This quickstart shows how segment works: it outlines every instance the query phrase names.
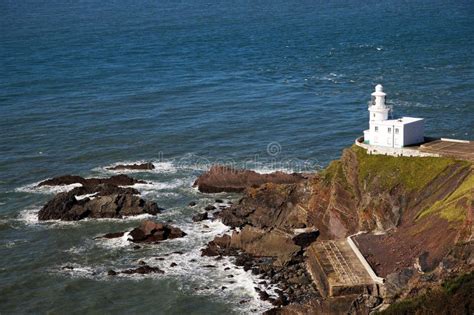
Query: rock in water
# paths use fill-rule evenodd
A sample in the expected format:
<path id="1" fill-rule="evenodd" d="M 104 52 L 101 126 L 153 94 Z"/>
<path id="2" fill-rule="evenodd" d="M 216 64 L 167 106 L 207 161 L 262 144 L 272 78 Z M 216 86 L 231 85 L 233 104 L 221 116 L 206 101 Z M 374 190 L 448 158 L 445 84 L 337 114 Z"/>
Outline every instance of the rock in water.
<path id="1" fill-rule="evenodd" d="M 151 170 L 155 169 L 155 167 L 153 163 L 149 162 L 145 163 L 137 164 L 121 164 L 111 167 L 105 168 L 108 170 Z"/>
<path id="2" fill-rule="evenodd" d="M 146 182 L 132 178 L 126 175 L 119 175 L 113 176 L 109 178 L 84 178 L 79 176 L 69 175 L 65 175 L 43 181 L 38 184 L 39 187 L 44 186 L 55 186 L 77 184 L 81 184 L 84 186 L 95 186 L 103 184 L 108 184 L 118 186 L 129 186 L 133 185 L 137 183 L 146 183 Z"/>
<path id="3" fill-rule="evenodd" d="M 161 211 L 155 202 L 147 201 L 135 195 L 136 190 L 107 185 L 103 186 L 100 185 L 95 187 L 79 187 L 67 192 L 57 194 L 53 199 L 46 203 L 39 212 L 38 216 L 39 220 L 55 220 L 74 221 L 86 218 L 121 218 L 125 216 L 130 216 L 148 213 L 154 215 Z M 94 196 L 79 198 L 75 197 L 83 194 L 85 192 L 94 192 Z"/>
<path id="4" fill-rule="evenodd" d="M 199 176 L 193 185 L 198 187 L 199 191 L 206 193 L 233 192 L 241 192 L 246 188 L 253 187 L 257 187 L 265 183 L 274 183 L 285 184 L 298 183 L 307 179 L 301 174 L 294 173 L 290 174 L 282 172 L 276 172 L 269 174 L 260 174 L 256 172 L 248 170 L 239 170 L 225 166 L 215 165 L 209 171 Z"/>
<path id="5" fill-rule="evenodd" d="M 147 265 L 143 265 L 145 266 L 141 266 L 135 269 L 129 269 L 122 271 L 121 272 L 121 273 L 126 274 L 142 274 L 157 273 L 164 274 L 164 271 L 156 267 L 151 267 Z"/>
<path id="6" fill-rule="evenodd" d="M 202 212 L 204 213 L 199 213 L 193 216 L 192 220 L 195 222 L 206 220 L 208 219 L 208 213 L 206 212 Z"/>
<path id="7" fill-rule="evenodd" d="M 130 233 L 131 238 L 130 240 L 136 243 L 154 243 L 168 239 L 173 239 L 183 237 L 187 234 L 178 228 L 164 223 L 147 220 L 141 223 L 140 226 L 134 229 Z"/>

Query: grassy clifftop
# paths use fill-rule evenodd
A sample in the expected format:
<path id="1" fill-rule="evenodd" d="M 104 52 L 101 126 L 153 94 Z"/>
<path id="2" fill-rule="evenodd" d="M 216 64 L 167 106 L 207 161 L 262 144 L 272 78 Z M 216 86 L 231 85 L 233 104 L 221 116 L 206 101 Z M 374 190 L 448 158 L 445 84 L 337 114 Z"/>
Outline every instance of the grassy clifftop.
<path id="1" fill-rule="evenodd" d="M 348 192 L 360 191 L 371 194 L 386 193 L 393 195 L 394 190 L 416 197 L 423 192 L 426 202 L 416 215 L 418 220 L 435 214 L 448 221 L 463 221 L 466 217 L 466 209 L 472 205 L 474 193 L 474 167 L 471 162 L 456 160 L 451 158 L 437 157 L 397 157 L 381 155 L 368 155 L 364 149 L 354 145 L 345 151 L 341 159 L 332 162 L 322 173 L 323 182 L 327 184 L 336 182 Z M 352 172 L 357 178 L 357 182 L 348 182 Z"/>
<path id="2" fill-rule="evenodd" d="M 458 165 L 469 166 L 469 162 L 455 160 L 450 158 L 434 157 L 398 157 L 379 155 L 371 155 L 367 154 L 365 149 L 355 146 L 350 148 L 357 156 L 359 164 L 359 180 L 361 184 L 365 183 L 369 185 L 373 182 L 375 177 L 382 178 L 379 182 L 384 188 L 389 189 L 401 184 L 409 191 L 416 191 L 422 189 L 450 166 Z"/>

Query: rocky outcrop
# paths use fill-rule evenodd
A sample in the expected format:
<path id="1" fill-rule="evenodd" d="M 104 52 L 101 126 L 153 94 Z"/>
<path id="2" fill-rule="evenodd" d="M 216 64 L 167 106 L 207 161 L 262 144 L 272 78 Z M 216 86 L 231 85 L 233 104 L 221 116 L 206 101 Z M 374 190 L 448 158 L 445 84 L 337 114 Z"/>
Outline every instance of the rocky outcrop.
<path id="1" fill-rule="evenodd" d="M 209 171 L 203 174 L 196 180 L 194 184 L 201 192 L 208 193 L 231 192 L 241 192 L 250 187 L 257 187 L 266 183 L 272 183 L 285 184 L 298 183 L 304 181 L 306 177 L 298 173 L 289 174 L 282 172 L 276 172 L 269 174 L 260 174 L 254 171 L 246 170 L 240 170 L 225 166 L 215 165 Z"/>
<path id="2" fill-rule="evenodd" d="M 265 184 L 257 188 L 250 188 L 245 192 L 244 197 L 240 200 L 238 204 L 233 205 L 229 208 L 223 210 L 219 215 L 224 224 L 234 227 L 242 227 L 246 225 L 251 225 L 260 228 L 279 228 L 286 231 L 290 231 L 295 228 L 301 228 L 307 226 L 307 215 L 305 210 L 298 205 L 304 197 L 302 189 L 305 184 L 300 184 L 281 185 L 273 184 Z"/>
<path id="3" fill-rule="evenodd" d="M 281 266 L 288 264 L 301 250 L 301 247 L 295 244 L 292 239 L 286 233 L 275 230 L 264 230 L 249 226 L 245 226 L 240 232 L 233 232 L 230 243 L 230 247 L 238 249 L 256 257 L 275 257 L 275 264 Z"/>
<path id="4" fill-rule="evenodd" d="M 121 164 L 106 168 L 108 170 L 115 170 L 113 171 L 120 170 L 151 170 L 155 169 L 155 167 L 153 163 L 149 162 L 145 163 L 133 164 Z"/>
<path id="5" fill-rule="evenodd" d="M 43 206 L 38 215 L 39 220 L 54 220 L 75 221 L 87 218 L 119 218 L 147 213 L 154 215 L 161 211 L 155 202 L 147 201 L 136 195 L 139 192 L 130 188 L 123 188 L 108 184 L 104 185 L 100 184 L 95 186 L 90 185 L 76 188 L 68 192 L 59 193 Z"/>
<path id="6" fill-rule="evenodd" d="M 192 219 L 195 222 L 204 221 L 202 220 L 207 220 L 208 218 L 208 213 L 206 212 L 202 212 L 204 213 L 199 213 L 193 216 Z"/>
<path id="7" fill-rule="evenodd" d="M 38 186 L 56 186 L 76 184 L 81 184 L 84 186 L 96 186 L 106 184 L 117 186 L 130 186 L 139 183 L 147 183 L 144 181 L 135 179 L 130 177 L 126 175 L 120 175 L 112 176 L 108 178 L 84 178 L 80 176 L 69 175 L 65 175 L 43 181 L 38 184 Z"/>
<path id="8" fill-rule="evenodd" d="M 129 235 L 131 237 L 130 241 L 137 243 L 157 243 L 164 240 L 184 237 L 187 234 L 178 228 L 164 223 L 159 222 L 155 222 L 147 220 L 147 221 L 142 222 L 140 226 L 132 230 Z"/>
<path id="9" fill-rule="evenodd" d="M 171 225 L 164 223 L 147 220 L 142 222 L 139 226 L 130 231 L 129 235 L 128 240 L 137 243 L 158 243 L 165 240 L 170 239 L 180 238 L 186 236 L 186 233 L 180 229 Z M 114 232 L 112 233 L 108 233 L 102 236 L 104 238 L 109 238 L 107 239 L 122 237 L 125 235 L 125 232 Z"/>
<path id="10" fill-rule="evenodd" d="M 278 253 L 271 251 L 281 243 L 283 248 L 279 263 L 292 261 L 301 254 L 284 255 L 289 240 L 276 238 L 273 231 L 289 235 L 301 228 L 313 228 L 319 232 L 319 237 L 314 234 L 294 236 L 291 240 L 302 252 L 316 237 L 325 240 L 341 240 L 360 231 L 369 231 L 353 238 L 379 276 L 388 277 L 388 285 L 397 297 L 415 282 L 414 291 L 430 281 L 433 273 L 459 272 L 460 261 L 453 263 L 445 257 L 455 245 L 466 241 L 472 243 L 473 233 L 472 225 L 474 192 L 474 170 L 472 163 L 443 158 L 415 158 L 368 155 L 359 146 L 344 150 L 341 159 L 333 162 L 323 171 L 308 179 L 289 184 L 268 183 L 244 189 L 241 201 L 224 210 L 218 215 L 226 225 L 241 229 L 240 233 L 234 232 L 229 245 L 222 246 L 212 241 L 202 254 L 236 254 L 232 250 L 242 251 L 253 257 L 261 257 L 267 253 L 277 262 Z M 377 296 L 350 296 L 331 300 L 317 299 L 302 305 L 294 305 L 271 311 L 283 314 L 328 313 L 341 312 L 355 314 L 366 313 L 381 302 Z M 410 272 L 427 275 L 416 281 L 409 277 Z M 472 266 L 462 272 L 470 272 Z M 389 302 L 391 297 L 384 296 Z"/>
<path id="11" fill-rule="evenodd" d="M 292 240 L 291 236 L 279 231 L 267 231 L 247 226 L 242 231 L 233 233 L 232 236 L 228 235 L 218 236 L 205 247 L 201 250 L 202 256 L 235 256 L 235 265 L 242 266 L 244 270 L 251 272 L 255 275 L 259 275 L 262 280 L 260 284 L 268 283 L 268 290 L 272 286 L 277 285 L 281 289 L 276 290 L 277 296 L 270 296 L 266 289 L 255 288 L 261 299 L 269 302 L 276 306 L 280 307 L 292 303 L 304 303 L 309 300 L 318 296 L 317 291 L 311 280 L 310 276 L 306 271 L 303 254 L 300 246 L 295 245 Z"/>

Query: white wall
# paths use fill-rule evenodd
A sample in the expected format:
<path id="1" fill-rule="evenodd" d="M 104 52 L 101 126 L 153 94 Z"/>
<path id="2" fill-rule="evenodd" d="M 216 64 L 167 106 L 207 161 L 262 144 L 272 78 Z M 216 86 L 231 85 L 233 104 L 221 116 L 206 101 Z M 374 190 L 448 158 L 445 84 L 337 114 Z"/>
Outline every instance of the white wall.
<path id="1" fill-rule="evenodd" d="M 421 121 L 416 121 L 405 125 L 403 137 L 404 141 L 404 146 L 416 144 L 421 143 L 424 141 L 424 120 L 419 120 Z"/>

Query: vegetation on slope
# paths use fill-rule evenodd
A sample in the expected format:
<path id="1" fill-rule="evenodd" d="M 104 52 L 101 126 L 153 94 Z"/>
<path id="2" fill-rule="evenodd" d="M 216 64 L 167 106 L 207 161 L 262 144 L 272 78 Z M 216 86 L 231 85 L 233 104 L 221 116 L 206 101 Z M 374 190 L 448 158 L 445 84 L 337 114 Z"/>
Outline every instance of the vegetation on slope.
<path id="1" fill-rule="evenodd" d="M 469 162 L 460 162 L 450 158 L 436 157 L 397 157 L 381 155 L 373 155 L 367 154 L 365 149 L 359 147 L 354 145 L 350 149 L 357 154 L 359 165 L 359 180 L 361 184 L 371 185 L 376 177 L 382 180 L 376 182 L 380 184 L 386 189 L 390 189 L 400 184 L 409 191 L 417 191 L 423 188 L 446 169 L 447 167 L 456 163 L 466 163 L 467 166 Z"/>
<path id="2" fill-rule="evenodd" d="M 474 191 L 474 175 L 472 172 L 454 192 L 442 200 L 438 200 L 430 207 L 426 209 L 419 214 L 418 219 L 420 219 L 426 216 L 437 213 L 441 217 L 451 222 L 454 221 L 463 221 L 466 216 L 466 208 L 472 205 L 473 201 Z"/>
<path id="3" fill-rule="evenodd" d="M 471 314 L 474 310 L 474 273 L 472 272 L 467 274 L 461 275 L 442 284 L 442 286 L 430 290 L 425 293 L 413 298 L 408 299 L 392 304 L 385 310 L 379 313 L 384 315 L 407 314 Z"/>

